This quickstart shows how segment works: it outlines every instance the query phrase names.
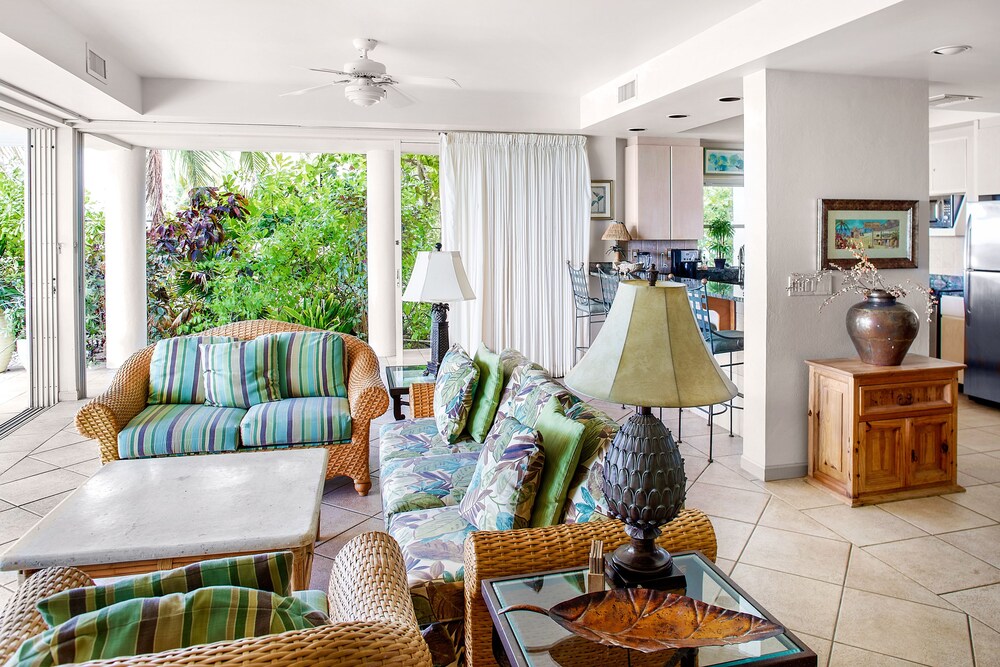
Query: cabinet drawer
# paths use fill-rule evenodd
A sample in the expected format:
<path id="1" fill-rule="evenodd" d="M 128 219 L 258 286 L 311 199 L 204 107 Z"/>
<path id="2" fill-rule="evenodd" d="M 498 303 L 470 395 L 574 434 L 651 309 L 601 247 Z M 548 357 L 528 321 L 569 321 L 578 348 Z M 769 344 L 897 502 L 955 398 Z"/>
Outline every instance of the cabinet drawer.
<path id="1" fill-rule="evenodd" d="M 952 388 L 952 379 L 927 380 L 913 383 L 886 385 L 860 386 L 860 417 L 865 418 L 894 414 L 917 412 L 940 409 L 949 409 L 953 407 L 954 399 Z"/>

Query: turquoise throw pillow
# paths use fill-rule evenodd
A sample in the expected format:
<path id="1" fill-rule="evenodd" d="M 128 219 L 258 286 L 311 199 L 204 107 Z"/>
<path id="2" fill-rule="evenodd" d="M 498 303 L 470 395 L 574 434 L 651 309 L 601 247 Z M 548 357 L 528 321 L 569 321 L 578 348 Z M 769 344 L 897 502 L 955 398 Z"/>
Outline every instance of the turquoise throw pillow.
<path id="1" fill-rule="evenodd" d="M 264 337 L 251 341 L 203 345 L 199 347 L 205 385 L 205 403 L 216 407 L 239 408 L 247 409 L 254 405 L 280 399 L 276 372 L 278 347 L 275 340 Z"/>
<path id="2" fill-rule="evenodd" d="M 150 372 L 148 404 L 203 404 L 205 400 L 205 390 L 199 345 L 235 341 L 233 337 L 219 336 L 183 336 L 158 341 L 154 347 L 150 365 Z"/>
<path id="3" fill-rule="evenodd" d="M 277 345 L 277 374 L 281 398 L 335 397 L 347 398 L 347 378 L 345 345 L 342 337 L 338 333 L 320 332 L 283 332 L 260 337 L 273 339 Z"/>

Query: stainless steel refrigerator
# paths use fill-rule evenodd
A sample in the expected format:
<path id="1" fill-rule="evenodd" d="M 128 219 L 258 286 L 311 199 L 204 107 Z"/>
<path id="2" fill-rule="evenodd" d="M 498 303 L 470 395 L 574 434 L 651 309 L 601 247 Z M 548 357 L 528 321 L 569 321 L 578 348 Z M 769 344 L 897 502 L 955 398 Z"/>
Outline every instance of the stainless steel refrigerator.
<path id="1" fill-rule="evenodd" d="M 966 265 L 965 284 L 966 370 L 964 376 L 964 393 L 970 396 L 1000 403 L 1000 201 L 968 203 L 969 221 L 966 237 L 965 261 Z"/>

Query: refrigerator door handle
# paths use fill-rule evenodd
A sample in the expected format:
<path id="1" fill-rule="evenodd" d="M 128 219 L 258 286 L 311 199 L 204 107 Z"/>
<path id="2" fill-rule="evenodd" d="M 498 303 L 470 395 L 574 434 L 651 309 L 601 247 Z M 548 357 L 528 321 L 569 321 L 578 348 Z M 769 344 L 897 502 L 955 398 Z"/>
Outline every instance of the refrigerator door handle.
<path id="1" fill-rule="evenodd" d="M 971 321 L 971 314 L 972 310 L 971 305 L 971 282 L 970 280 L 972 271 L 966 270 L 965 274 L 963 295 L 965 314 L 965 326 L 968 327 Z"/>

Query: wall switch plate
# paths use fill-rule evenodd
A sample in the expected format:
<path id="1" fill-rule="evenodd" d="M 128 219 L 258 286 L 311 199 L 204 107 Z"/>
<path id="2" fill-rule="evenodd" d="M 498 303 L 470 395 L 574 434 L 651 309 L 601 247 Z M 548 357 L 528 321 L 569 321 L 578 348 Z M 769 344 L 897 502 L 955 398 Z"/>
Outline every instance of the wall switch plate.
<path id="1" fill-rule="evenodd" d="M 793 273 L 789 276 L 787 290 L 789 296 L 828 296 L 833 293 L 832 282 L 832 275 L 828 273 L 822 275 Z"/>

